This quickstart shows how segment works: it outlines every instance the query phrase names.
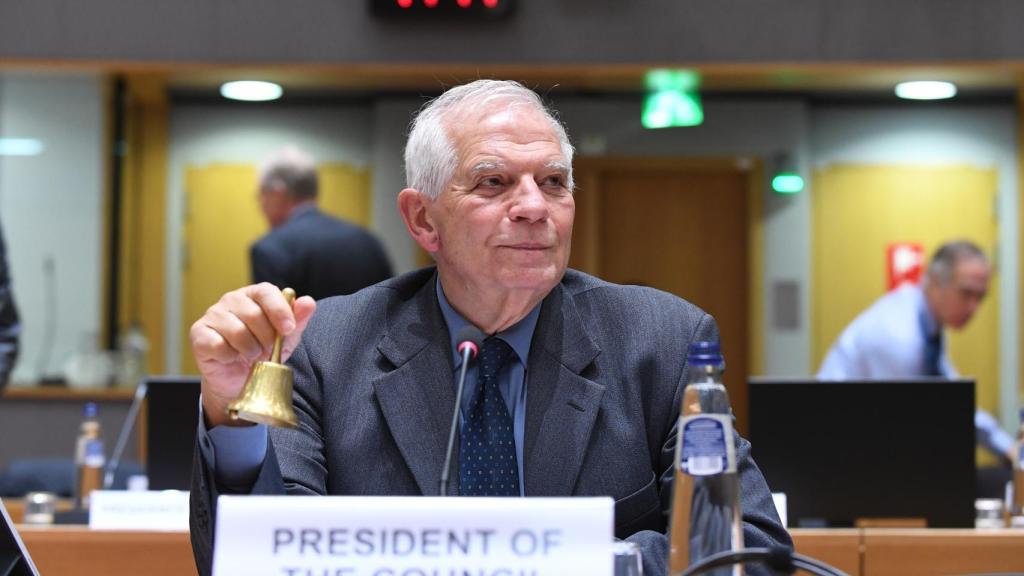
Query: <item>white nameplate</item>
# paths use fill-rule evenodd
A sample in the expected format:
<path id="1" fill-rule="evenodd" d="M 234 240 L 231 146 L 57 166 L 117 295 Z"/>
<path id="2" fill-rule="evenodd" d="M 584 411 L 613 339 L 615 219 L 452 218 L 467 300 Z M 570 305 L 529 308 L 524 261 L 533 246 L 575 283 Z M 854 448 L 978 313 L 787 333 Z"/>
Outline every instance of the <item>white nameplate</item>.
<path id="1" fill-rule="evenodd" d="M 308 576 L 423 576 L 471 574 L 475 576 L 563 576 L 570 574 L 613 576 L 613 500 L 609 498 L 515 498 L 220 496 L 218 503 L 213 576 L 239 575 Z"/>
<path id="2" fill-rule="evenodd" d="M 90 529 L 128 530 L 189 531 L 189 492 L 169 490 L 167 491 L 95 491 L 90 494 L 89 525 Z"/>

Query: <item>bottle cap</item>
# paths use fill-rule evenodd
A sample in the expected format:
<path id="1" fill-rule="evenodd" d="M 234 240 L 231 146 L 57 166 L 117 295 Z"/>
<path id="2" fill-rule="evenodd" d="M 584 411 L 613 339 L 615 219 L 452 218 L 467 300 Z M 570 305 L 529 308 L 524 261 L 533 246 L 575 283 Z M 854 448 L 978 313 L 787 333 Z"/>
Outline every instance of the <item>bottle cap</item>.
<path id="1" fill-rule="evenodd" d="M 84 407 L 84 414 L 86 418 L 96 418 L 98 414 L 98 410 L 97 405 L 93 402 L 87 402 Z"/>
<path id="2" fill-rule="evenodd" d="M 699 341 L 691 344 L 687 361 L 691 365 L 706 365 L 719 366 L 723 364 L 723 359 L 720 350 L 720 345 L 716 342 Z"/>

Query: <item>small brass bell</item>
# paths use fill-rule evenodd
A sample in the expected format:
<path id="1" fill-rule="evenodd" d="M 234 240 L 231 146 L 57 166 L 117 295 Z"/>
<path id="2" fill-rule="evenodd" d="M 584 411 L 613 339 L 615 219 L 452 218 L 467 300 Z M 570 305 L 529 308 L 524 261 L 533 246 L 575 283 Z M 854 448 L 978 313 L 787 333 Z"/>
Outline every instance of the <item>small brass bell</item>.
<path id="1" fill-rule="evenodd" d="M 241 396 L 228 406 L 228 415 L 233 421 L 238 419 L 280 427 L 297 428 L 298 422 L 292 405 L 293 375 L 291 368 L 280 363 L 280 359 L 283 342 L 282 334 L 277 333 L 270 361 L 258 361 L 252 367 Z M 282 293 L 290 306 L 297 295 L 292 288 L 285 288 Z"/>

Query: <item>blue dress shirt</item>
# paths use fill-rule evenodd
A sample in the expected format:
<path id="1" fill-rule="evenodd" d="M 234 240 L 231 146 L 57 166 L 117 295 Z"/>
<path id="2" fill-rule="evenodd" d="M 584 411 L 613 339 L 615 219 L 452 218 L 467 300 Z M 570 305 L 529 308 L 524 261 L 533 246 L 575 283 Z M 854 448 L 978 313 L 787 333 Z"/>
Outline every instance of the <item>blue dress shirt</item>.
<path id="1" fill-rule="evenodd" d="M 520 496 L 525 496 L 524 456 L 523 451 L 525 443 L 525 419 L 527 390 L 526 381 L 529 352 L 540 311 L 539 303 L 528 315 L 511 327 L 495 335 L 510 345 L 516 354 L 516 358 L 510 359 L 499 375 L 499 388 L 513 422 L 513 429 L 518 468 Z M 458 343 L 456 337 L 460 330 L 470 323 L 448 303 L 439 279 L 436 285 L 437 296 L 449 333 L 453 358 L 453 385 L 457 388 L 462 359 L 456 348 Z M 478 386 L 477 369 L 476 363 L 471 363 L 467 371 L 464 391 L 461 403 L 460 425 L 464 425 L 471 407 L 471 401 Z"/>

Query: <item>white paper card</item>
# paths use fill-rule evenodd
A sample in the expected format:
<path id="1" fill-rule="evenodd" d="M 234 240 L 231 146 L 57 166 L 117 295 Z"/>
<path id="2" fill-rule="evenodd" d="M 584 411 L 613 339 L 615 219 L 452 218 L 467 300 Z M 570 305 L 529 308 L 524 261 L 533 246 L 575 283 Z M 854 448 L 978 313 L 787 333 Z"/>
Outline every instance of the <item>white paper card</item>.
<path id="1" fill-rule="evenodd" d="M 476 576 L 563 576 L 567 574 L 613 576 L 613 500 L 609 498 L 512 498 L 220 496 L 218 504 L 213 576 L 248 575 L 299 576 L 444 576 L 467 573 Z"/>
<path id="2" fill-rule="evenodd" d="M 91 529 L 128 530 L 189 531 L 189 493 L 184 491 L 166 490 L 168 491 L 95 491 L 90 494 L 89 525 Z"/>
<path id="3" fill-rule="evenodd" d="M 787 507 L 787 498 L 786 493 L 778 492 L 771 493 L 776 510 L 781 520 L 783 527 L 788 527 Z"/>

